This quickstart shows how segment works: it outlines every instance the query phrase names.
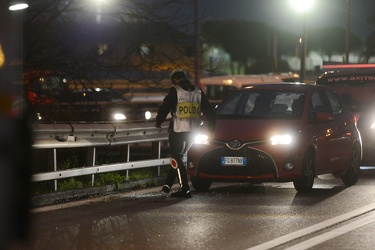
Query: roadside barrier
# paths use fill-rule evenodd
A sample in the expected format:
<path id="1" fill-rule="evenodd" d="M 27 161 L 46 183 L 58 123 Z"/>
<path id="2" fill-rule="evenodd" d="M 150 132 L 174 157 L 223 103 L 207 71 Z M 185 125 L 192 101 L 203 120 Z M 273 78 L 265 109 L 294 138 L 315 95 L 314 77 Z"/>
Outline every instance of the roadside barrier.
<path id="1" fill-rule="evenodd" d="M 154 167 L 158 167 L 158 177 L 160 174 L 160 166 L 166 165 L 170 165 L 170 158 L 161 158 L 161 151 L 162 143 L 166 143 L 168 139 L 167 124 L 158 129 L 154 127 L 155 121 L 149 121 L 145 122 L 109 123 L 43 124 L 30 124 L 33 137 L 33 143 L 32 147 L 35 152 L 44 150 L 46 158 L 33 164 L 42 164 L 36 167 L 38 172 L 32 175 L 32 182 L 50 181 L 54 180 L 54 190 L 57 191 L 57 180 L 60 179 L 80 176 L 91 175 L 92 186 L 94 186 L 95 174 L 125 170 Z M 62 170 L 58 170 L 57 164 L 58 160 L 57 149 L 86 148 L 86 161 L 84 167 Z M 97 159 L 97 149 L 100 147 L 112 147 L 117 146 L 124 147 L 126 157 L 123 162 L 111 164 L 104 164 L 96 165 Z M 130 147 L 138 145 L 141 143 L 150 143 L 150 147 L 152 159 L 131 161 L 130 153 L 131 155 Z"/>

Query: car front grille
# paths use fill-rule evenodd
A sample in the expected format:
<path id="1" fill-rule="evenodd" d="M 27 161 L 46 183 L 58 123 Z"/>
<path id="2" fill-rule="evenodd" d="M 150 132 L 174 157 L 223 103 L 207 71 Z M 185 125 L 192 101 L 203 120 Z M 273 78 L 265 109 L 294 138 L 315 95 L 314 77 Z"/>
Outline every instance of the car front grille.
<path id="1" fill-rule="evenodd" d="M 252 148 L 244 147 L 238 150 L 232 150 L 227 147 L 224 147 L 208 152 L 201 157 L 198 168 L 198 171 L 214 175 L 232 175 L 251 176 L 255 176 L 269 174 L 277 174 L 275 165 L 273 161 L 269 155 L 261 151 Z M 246 166 L 222 166 L 221 161 L 221 156 L 234 156 L 247 157 L 247 162 Z"/>

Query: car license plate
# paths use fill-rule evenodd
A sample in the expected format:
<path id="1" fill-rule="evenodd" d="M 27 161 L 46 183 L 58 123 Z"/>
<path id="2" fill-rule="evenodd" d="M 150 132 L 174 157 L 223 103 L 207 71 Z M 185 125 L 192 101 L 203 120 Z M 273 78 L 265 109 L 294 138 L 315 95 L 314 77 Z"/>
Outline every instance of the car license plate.
<path id="1" fill-rule="evenodd" d="M 247 163 L 247 158 L 245 157 L 230 157 L 224 156 L 222 157 L 221 158 L 221 164 L 224 166 L 245 166 Z"/>

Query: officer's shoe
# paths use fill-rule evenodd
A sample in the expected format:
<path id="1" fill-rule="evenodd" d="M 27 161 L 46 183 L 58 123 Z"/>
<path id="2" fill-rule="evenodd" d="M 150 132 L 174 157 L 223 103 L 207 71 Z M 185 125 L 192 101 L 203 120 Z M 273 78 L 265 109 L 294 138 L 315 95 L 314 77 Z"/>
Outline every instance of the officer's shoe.
<path id="1" fill-rule="evenodd" d="M 186 190 L 188 191 L 184 190 L 180 189 L 180 190 L 175 192 L 171 194 L 171 197 L 178 198 L 191 198 L 191 194 L 190 190 Z"/>
<path id="2" fill-rule="evenodd" d="M 162 192 L 167 193 L 169 193 L 171 189 L 170 186 L 166 185 L 164 185 L 162 189 Z"/>

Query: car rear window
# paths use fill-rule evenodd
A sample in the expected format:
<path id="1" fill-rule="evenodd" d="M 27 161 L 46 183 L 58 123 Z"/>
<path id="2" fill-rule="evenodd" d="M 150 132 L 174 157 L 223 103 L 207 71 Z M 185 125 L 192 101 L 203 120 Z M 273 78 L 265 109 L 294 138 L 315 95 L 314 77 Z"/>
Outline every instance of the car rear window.
<path id="1" fill-rule="evenodd" d="M 364 110 L 375 98 L 375 75 L 368 72 L 361 73 L 349 73 L 345 75 L 343 74 L 327 74 L 318 79 L 317 84 L 324 85 L 328 86 L 335 90 L 342 98 L 348 107 L 352 112 L 360 112 Z"/>

